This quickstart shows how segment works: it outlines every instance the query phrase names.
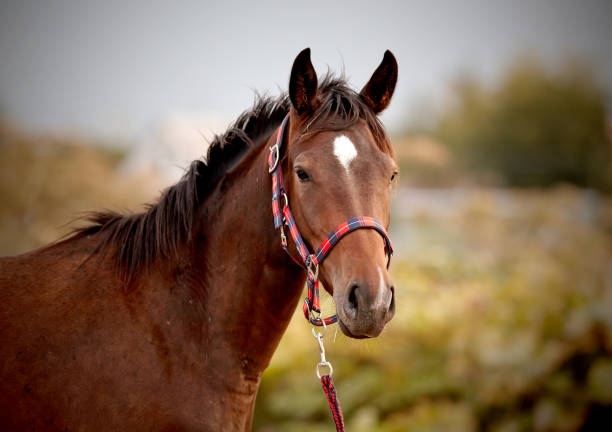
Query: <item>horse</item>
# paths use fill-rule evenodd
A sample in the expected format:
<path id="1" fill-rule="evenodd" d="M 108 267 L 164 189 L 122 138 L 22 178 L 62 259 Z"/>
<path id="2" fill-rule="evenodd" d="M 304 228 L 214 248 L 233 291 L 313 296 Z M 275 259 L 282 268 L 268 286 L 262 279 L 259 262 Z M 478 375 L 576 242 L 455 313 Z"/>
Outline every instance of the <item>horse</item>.
<path id="1" fill-rule="evenodd" d="M 0 430 L 70 431 L 75 430 L 250 431 L 256 394 L 262 376 L 297 306 L 308 274 L 297 257 L 302 246 L 311 249 L 325 240 L 330 230 L 353 216 L 366 215 L 389 227 L 391 191 L 398 169 L 388 136 L 377 115 L 388 106 L 397 81 L 397 62 L 389 50 L 360 93 L 350 88 L 345 79 L 329 73 L 319 82 L 307 47 L 293 60 L 288 91 L 277 98 L 258 96 L 252 108 L 242 113 L 226 132 L 212 139 L 205 158 L 192 162 L 179 182 L 163 191 L 158 200 L 138 213 L 92 212 L 68 236 L 32 252 L 0 259 Z M 350 231 L 317 268 L 318 278 L 334 300 L 339 326 L 349 338 L 377 337 L 395 312 L 395 293 L 386 265 L 385 243 L 374 229 Z M 281 149 L 277 145 L 274 162 L 285 173 L 282 199 L 291 211 L 304 243 L 283 242 L 274 223 L 270 200 L 273 181 L 268 171 L 276 134 L 284 121 Z"/>

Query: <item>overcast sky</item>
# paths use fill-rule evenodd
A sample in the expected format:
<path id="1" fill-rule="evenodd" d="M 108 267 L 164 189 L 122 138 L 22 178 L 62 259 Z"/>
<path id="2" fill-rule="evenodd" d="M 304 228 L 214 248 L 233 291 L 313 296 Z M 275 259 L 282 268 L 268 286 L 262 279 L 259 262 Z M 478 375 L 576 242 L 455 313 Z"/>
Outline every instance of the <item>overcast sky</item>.
<path id="1" fill-rule="evenodd" d="M 400 70 L 396 95 L 384 119 L 395 130 L 416 106 L 424 100 L 440 94 L 453 76 L 468 71 L 492 81 L 517 54 L 528 51 L 552 63 L 573 52 L 591 60 L 603 85 L 612 90 L 612 1 L 425 1 L 269 1 L 164 1 L 2 0 L 0 7 L 0 114 L 38 131 L 78 130 L 88 134 L 137 136 L 172 115 L 200 113 L 231 119 L 252 104 L 254 90 L 275 94 L 286 88 L 292 61 L 301 49 L 311 46 L 313 62 L 319 72 L 344 69 L 354 87 L 361 88 L 382 58 L 385 49 L 391 49 L 397 57 Z"/>

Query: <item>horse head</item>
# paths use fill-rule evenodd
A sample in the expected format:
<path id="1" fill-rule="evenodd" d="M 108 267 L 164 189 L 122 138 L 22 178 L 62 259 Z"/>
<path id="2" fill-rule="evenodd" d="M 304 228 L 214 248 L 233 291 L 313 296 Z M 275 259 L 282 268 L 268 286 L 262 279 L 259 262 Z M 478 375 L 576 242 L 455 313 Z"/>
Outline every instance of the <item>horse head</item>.
<path id="1" fill-rule="evenodd" d="M 327 238 L 331 230 L 352 218 L 363 216 L 374 218 L 387 229 L 389 224 L 391 191 L 398 169 L 388 138 L 377 117 L 389 104 L 397 79 L 397 63 L 391 52 L 386 50 L 382 61 L 360 93 L 330 84 L 328 77 L 319 85 L 317 76 L 310 59 L 310 49 L 305 49 L 295 59 L 291 73 L 289 87 L 290 109 L 288 130 L 286 137 L 285 183 L 296 223 L 306 244 L 312 251 Z M 387 270 L 385 243 L 378 233 L 370 229 L 358 229 L 340 240 L 319 268 L 319 277 L 326 289 L 333 297 L 340 327 L 346 335 L 356 338 L 377 337 L 395 314 L 395 291 Z"/>

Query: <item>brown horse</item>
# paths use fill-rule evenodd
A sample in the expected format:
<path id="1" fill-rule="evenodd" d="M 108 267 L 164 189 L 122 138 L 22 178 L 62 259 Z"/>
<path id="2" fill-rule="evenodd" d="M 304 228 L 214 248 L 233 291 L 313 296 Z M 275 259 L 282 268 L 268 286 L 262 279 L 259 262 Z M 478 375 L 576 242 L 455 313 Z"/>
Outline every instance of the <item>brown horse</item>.
<path id="1" fill-rule="evenodd" d="M 0 430 L 249 430 L 259 382 L 297 305 L 305 280 L 305 272 L 284 253 L 272 221 L 271 180 L 267 170 L 268 148 L 274 144 L 275 131 L 288 113 L 289 123 L 280 160 L 295 221 L 311 251 L 340 223 L 354 216 L 370 215 L 388 226 L 391 184 L 397 170 L 389 140 L 376 115 L 388 106 L 397 78 L 397 63 L 389 51 L 360 94 L 350 90 L 342 79 L 327 77 L 319 84 L 307 48 L 296 57 L 291 73 L 288 96 L 260 99 L 223 134 L 212 142 L 205 161 L 194 161 L 182 179 L 142 213 L 125 215 L 109 212 L 92 213 L 87 224 L 64 240 L 23 255 L 0 259 Z M 394 314 L 394 293 L 386 268 L 384 245 L 377 233 L 367 229 L 353 232 L 340 241 L 320 268 L 320 279 L 333 297 L 342 330 L 351 337 L 376 337 Z"/>

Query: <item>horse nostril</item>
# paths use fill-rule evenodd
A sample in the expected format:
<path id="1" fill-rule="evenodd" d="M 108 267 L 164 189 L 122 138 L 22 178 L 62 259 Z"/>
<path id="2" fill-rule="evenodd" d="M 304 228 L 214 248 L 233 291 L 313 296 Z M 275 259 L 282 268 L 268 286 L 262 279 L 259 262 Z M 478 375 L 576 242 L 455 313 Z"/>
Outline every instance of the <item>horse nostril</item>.
<path id="1" fill-rule="evenodd" d="M 357 315 L 358 306 L 357 291 L 359 286 L 357 282 L 353 282 L 349 288 L 349 293 L 347 306 L 346 310 L 347 314 L 353 318 Z"/>
<path id="2" fill-rule="evenodd" d="M 390 287 L 391 295 L 391 299 L 390 304 L 388 310 L 388 311 L 392 316 L 395 312 L 395 298 L 394 287 L 392 286 Z"/>

